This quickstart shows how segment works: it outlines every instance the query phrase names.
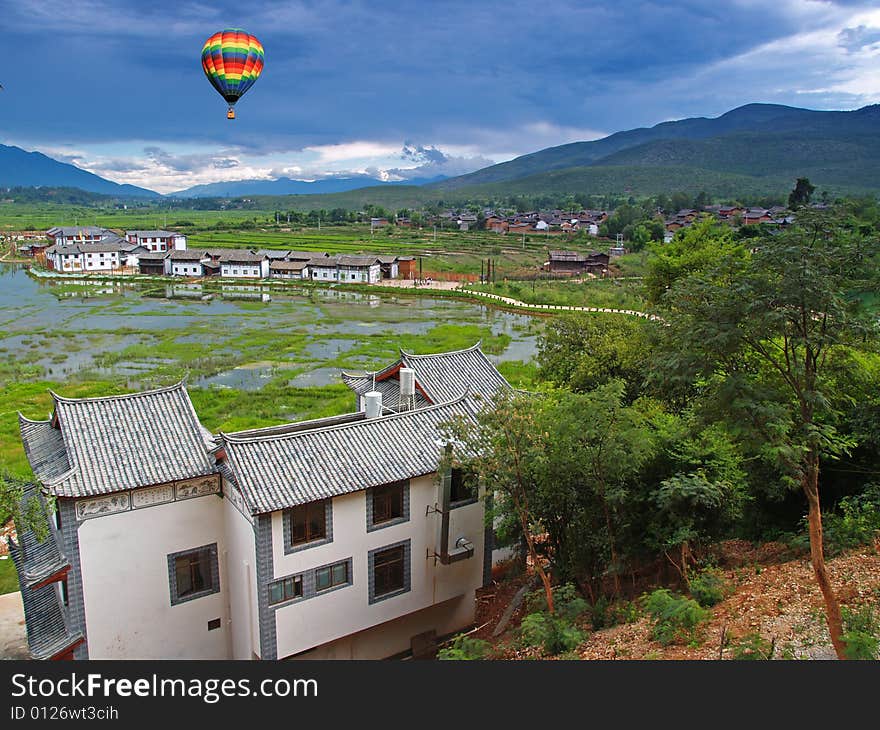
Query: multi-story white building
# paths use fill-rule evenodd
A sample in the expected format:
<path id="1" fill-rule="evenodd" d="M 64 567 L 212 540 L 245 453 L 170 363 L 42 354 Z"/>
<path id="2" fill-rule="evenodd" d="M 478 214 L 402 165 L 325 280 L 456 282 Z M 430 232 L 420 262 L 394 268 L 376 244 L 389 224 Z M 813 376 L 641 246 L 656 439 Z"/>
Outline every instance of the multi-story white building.
<path id="1" fill-rule="evenodd" d="M 145 247 L 148 251 L 155 252 L 161 252 L 175 250 L 186 250 L 187 246 L 187 240 L 185 235 L 176 232 L 161 230 L 131 230 L 133 231 L 126 231 L 125 239 L 131 243 L 136 243 Z"/>
<path id="2" fill-rule="evenodd" d="M 484 506 L 477 487 L 456 470 L 441 469 L 442 424 L 457 416 L 473 418 L 479 405 L 468 394 L 510 387 L 476 347 L 456 353 L 406 357 L 421 370 L 398 367 L 396 411 L 380 404 L 395 379 L 386 367 L 380 388 L 362 396 L 367 409 L 341 416 L 215 436 L 202 427 L 183 385 L 117 397 L 70 399 L 53 394 L 55 409 L 48 421 L 20 420 L 22 441 L 42 493 L 54 495 L 55 511 L 49 518 L 51 538 L 39 544 L 27 530 L 10 547 L 19 570 L 30 648 L 34 658 L 383 658 L 406 652 L 423 637 L 443 637 L 473 624 L 476 590 L 491 577 L 492 531 L 484 527 Z"/>
<path id="3" fill-rule="evenodd" d="M 51 228 L 46 232 L 46 236 L 56 245 L 68 245 L 76 243 L 97 242 L 110 235 L 116 235 L 107 229 L 93 226 L 82 226 L 80 227 L 55 227 Z"/>
<path id="4" fill-rule="evenodd" d="M 52 270 L 67 272 L 107 272 L 118 271 L 128 263 L 128 252 L 122 250 L 124 243 L 120 238 L 111 235 L 100 241 L 51 246 L 45 252 L 47 264 Z"/>

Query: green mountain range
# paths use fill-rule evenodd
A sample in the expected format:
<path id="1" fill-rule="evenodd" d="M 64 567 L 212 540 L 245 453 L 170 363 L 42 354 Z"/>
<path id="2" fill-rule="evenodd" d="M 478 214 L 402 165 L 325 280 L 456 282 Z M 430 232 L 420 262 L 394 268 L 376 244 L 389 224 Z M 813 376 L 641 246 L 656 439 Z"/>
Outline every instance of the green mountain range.
<path id="1" fill-rule="evenodd" d="M 747 104 L 716 118 L 692 118 L 617 133 L 595 141 L 579 142 L 549 148 L 464 175 L 421 186 L 382 190 L 367 188 L 330 195 L 302 196 L 272 200 L 273 204 L 308 209 L 340 207 L 356 208 L 372 202 L 387 207 L 411 207 L 434 201 L 491 200 L 511 195 L 622 194 L 638 196 L 683 191 L 694 195 L 703 190 L 717 199 L 788 194 L 798 177 L 808 177 L 818 190 L 835 195 L 880 193 L 880 104 L 852 111 L 817 111 L 770 104 Z"/>

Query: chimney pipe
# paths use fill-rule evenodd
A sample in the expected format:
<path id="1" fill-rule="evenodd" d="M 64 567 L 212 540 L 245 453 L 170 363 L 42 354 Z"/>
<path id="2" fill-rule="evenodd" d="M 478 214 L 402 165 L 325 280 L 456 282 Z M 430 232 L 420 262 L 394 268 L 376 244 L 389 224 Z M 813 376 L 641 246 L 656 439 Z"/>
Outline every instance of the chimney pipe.
<path id="1" fill-rule="evenodd" d="M 366 418 L 368 419 L 381 417 L 382 413 L 382 394 L 378 391 L 370 391 L 365 394 L 365 404 Z"/>

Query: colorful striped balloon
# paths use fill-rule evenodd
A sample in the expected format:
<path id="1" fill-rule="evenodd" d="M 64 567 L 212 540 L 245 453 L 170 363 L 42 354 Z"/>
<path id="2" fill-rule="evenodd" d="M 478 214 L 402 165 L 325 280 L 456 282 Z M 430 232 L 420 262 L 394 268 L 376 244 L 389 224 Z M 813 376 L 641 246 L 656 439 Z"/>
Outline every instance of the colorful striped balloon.
<path id="1" fill-rule="evenodd" d="M 212 35 L 204 44 L 201 57 L 202 67 L 209 81 L 229 105 L 227 116 L 230 120 L 235 118 L 233 106 L 244 93 L 254 84 L 261 73 L 264 65 L 264 49 L 259 40 L 242 29 L 226 29 Z"/>

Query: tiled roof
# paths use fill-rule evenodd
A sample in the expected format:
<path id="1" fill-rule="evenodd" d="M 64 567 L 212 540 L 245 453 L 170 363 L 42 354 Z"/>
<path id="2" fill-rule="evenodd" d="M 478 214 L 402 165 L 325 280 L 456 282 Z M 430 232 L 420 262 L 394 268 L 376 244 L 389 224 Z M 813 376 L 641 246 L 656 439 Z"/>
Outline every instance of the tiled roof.
<path id="1" fill-rule="evenodd" d="M 278 260 L 286 260 L 291 252 L 288 250 L 274 250 L 262 249 L 255 252 L 259 255 L 264 256 L 273 261 Z"/>
<path id="2" fill-rule="evenodd" d="M 188 250 L 172 250 L 166 255 L 173 261 L 199 261 L 206 256 L 206 252 L 196 249 L 192 249 Z"/>
<path id="3" fill-rule="evenodd" d="M 130 230 L 126 232 L 126 236 L 133 235 L 140 237 L 161 238 L 165 238 L 182 234 L 171 231 L 159 230 Z"/>
<path id="4" fill-rule="evenodd" d="M 168 257 L 169 252 L 146 252 L 138 255 L 138 261 L 161 261 Z"/>
<path id="5" fill-rule="evenodd" d="M 64 440 L 58 428 L 53 428 L 50 421 L 36 421 L 28 419 L 19 413 L 19 419 L 20 431 L 25 452 L 34 474 L 40 481 L 49 482 L 56 480 L 70 471 L 71 466 L 68 460 Z"/>
<path id="6" fill-rule="evenodd" d="M 55 539 L 55 531 L 48 524 L 45 502 L 37 484 L 31 484 L 23 490 L 22 511 L 34 515 L 34 510 L 30 509 L 33 499 L 39 501 L 39 519 L 47 523 L 48 534 L 41 542 L 31 529 L 19 530 L 17 547 L 21 552 L 21 564 L 16 566 L 22 590 L 31 590 L 45 580 L 71 566 L 67 559 L 62 553 Z"/>
<path id="7" fill-rule="evenodd" d="M 403 413 L 286 433 L 250 431 L 237 434 L 219 434 L 228 465 L 252 513 L 264 513 L 432 473 L 436 470 L 441 452 L 439 425 L 458 416 L 474 418 L 473 406 L 462 394 L 457 400 Z"/>
<path id="8" fill-rule="evenodd" d="M 401 356 L 398 361 L 380 371 L 361 375 L 343 372 L 342 377 L 345 384 L 361 396 L 372 389 L 383 393 L 383 405 L 393 409 L 397 408 L 399 400 L 399 380 L 398 371 L 400 367 L 409 367 L 415 371 L 416 393 L 416 408 L 428 402 L 437 403 L 450 400 L 465 391 L 490 399 L 499 391 L 510 389 L 510 385 L 480 349 L 481 341 L 473 346 L 463 350 L 423 355 L 417 355 L 400 350 Z"/>
<path id="9" fill-rule="evenodd" d="M 265 256 L 253 253 L 254 252 L 243 250 L 226 250 L 219 256 L 221 263 L 234 263 L 238 262 L 247 263 L 256 263 L 264 260 Z"/>
<path id="10" fill-rule="evenodd" d="M 57 589 L 51 582 L 37 588 L 33 588 L 70 565 L 60 552 L 54 538 L 54 532 L 48 524 L 49 536 L 40 543 L 32 531 L 17 524 L 18 543 L 7 537 L 7 543 L 18 575 L 24 609 L 29 650 L 33 659 L 42 660 L 49 659 L 79 644 L 84 637 L 78 632 L 70 632 L 66 626 Z M 38 485 L 32 485 L 24 491 L 25 502 L 35 497 L 41 500 L 41 519 L 48 521 L 44 503 L 39 493 Z"/>
<path id="11" fill-rule="evenodd" d="M 357 376 L 347 373 L 343 373 L 343 381 L 350 388 L 362 396 L 371 391 L 381 392 L 382 396 L 382 403 L 384 407 L 393 410 L 398 410 L 400 403 L 400 384 L 398 379 L 394 378 L 374 382 L 372 374 Z M 417 388 L 415 399 L 417 409 L 431 404 Z"/>
<path id="12" fill-rule="evenodd" d="M 270 270 L 275 271 L 301 271 L 309 265 L 309 261 L 270 261 Z"/>
<path id="13" fill-rule="evenodd" d="M 465 390 L 489 399 L 501 390 L 510 389 L 510 385 L 480 349 L 481 342 L 478 341 L 473 347 L 462 350 L 436 354 L 416 355 L 401 350 L 401 359 L 405 365 L 415 370 L 416 383 L 422 387 L 434 403 L 453 398 Z"/>
<path id="14" fill-rule="evenodd" d="M 66 497 L 92 496 L 213 473 L 214 468 L 208 455 L 210 436 L 199 422 L 183 383 L 162 389 L 112 397 L 72 399 L 52 394 L 55 401 L 55 414 L 50 424 L 59 426 L 70 470 L 59 474 L 59 465 L 53 462 L 50 468 L 54 475 L 39 476 L 48 493 Z M 52 452 L 58 441 L 50 443 L 45 430 L 38 432 L 31 426 L 21 426 L 26 451 Z M 27 445 L 34 432 L 39 434 L 37 440 Z"/>
<path id="15" fill-rule="evenodd" d="M 340 266 L 365 267 L 375 265 L 379 260 L 377 256 L 366 256 L 340 255 L 336 258 L 339 265 Z"/>
<path id="16" fill-rule="evenodd" d="M 300 251 L 292 250 L 286 253 L 289 260 L 300 260 L 307 261 L 313 259 L 322 259 L 326 260 L 329 258 L 329 254 L 325 252 L 320 252 Z"/>
<path id="17" fill-rule="evenodd" d="M 55 227 L 48 229 L 47 234 L 55 236 L 60 235 L 67 237 L 72 236 L 79 236 L 81 232 L 84 235 L 92 235 L 108 233 L 110 232 L 106 229 L 92 226 L 76 227 L 65 227 Z"/>

